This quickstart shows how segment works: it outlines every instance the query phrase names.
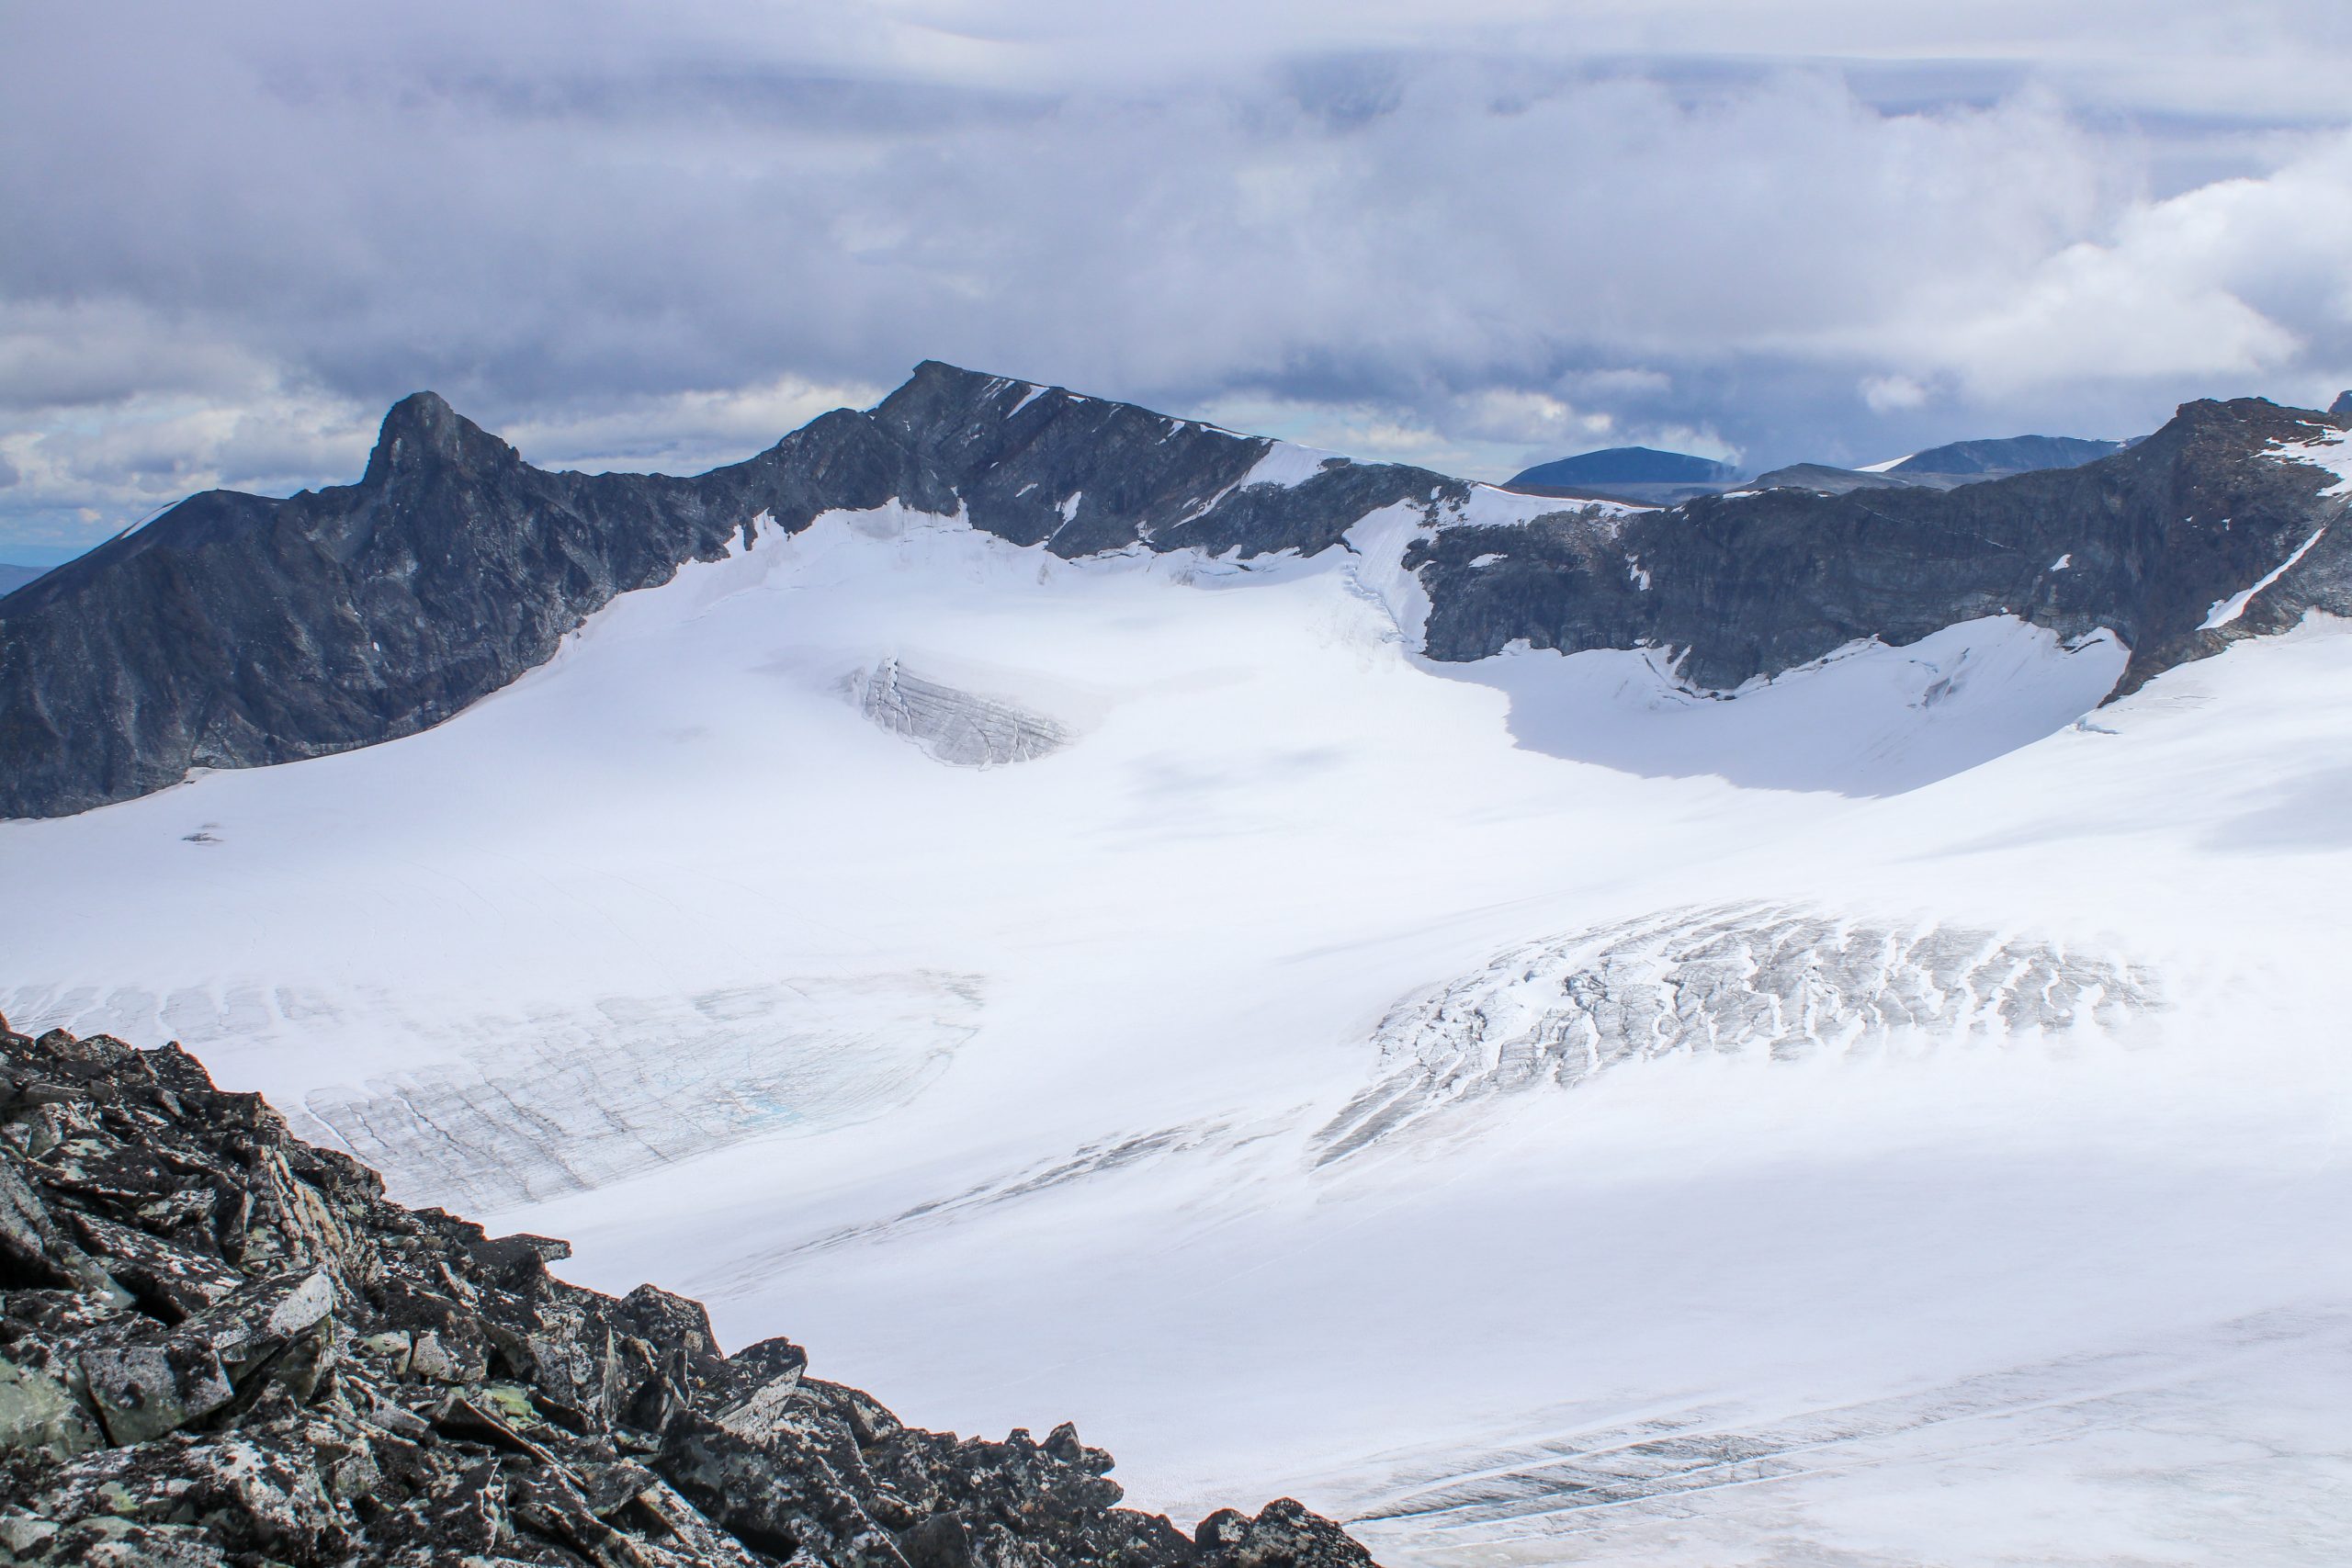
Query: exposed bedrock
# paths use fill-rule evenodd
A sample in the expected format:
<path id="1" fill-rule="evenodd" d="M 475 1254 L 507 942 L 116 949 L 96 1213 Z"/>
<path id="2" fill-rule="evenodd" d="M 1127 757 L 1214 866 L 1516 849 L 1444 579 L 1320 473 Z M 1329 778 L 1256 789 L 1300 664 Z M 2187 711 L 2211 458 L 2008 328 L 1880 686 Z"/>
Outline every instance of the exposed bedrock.
<path id="1" fill-rule="evenodd" d="M 1110 1457 L 1061 1425 L 1041 1442 L 1020 1430 L 997 1442 L 909 1428 L 866 1393 L 807 1376 L 808 1355 L 780 1337 L 723 1354 L 700 1305 L 647 1284 L 618 1299 L 568 1284 L 548 1271 L 570 1249 L 543 1236 L 493 1236 L 447 1213 L 389 1202 L 375 1174 L 345 1156 L 300 1143 L 259 1096 L 221 1093 L 177 1046 L 140 1052 L 107 1036 L 25 1038 L 0 1024 L 0 1563 L 171 1565 L 542 1564 L 605 1568 L 748 1568 L 767 1562 L 865 1568 L 1038 1568 L 1076 1563 L 1176 1568 L 1365 1568 L 1370 1557 L 1336 1526 L 1285 1499 L 1251 1516 L 1222 1511 L 1186 1535 L 1163 1517 L 1122 1508 Z"/>
<path id="2" fill-rule="evenodd" d="M 1908 644 L 1955 623 L 2010 614 L 2074 638 L 2106 627 L 2133 651 L 2120 693 L 2240 637 L 2288 628 L 2310 608 L 2352 614 L 2352 530 L 2328 526 L 2352 507 L 2335 473 L 2278 451 L 2344 434 L 2346 419 L 2240 400 L 2189 403 L 2156 434 L 2120 454 L 2076 468 L 2018 475 L 1950 490 L 1868 490 L 1836 495 L 1784 489 L 1698 499 L 1670 511 L 1633 513 L 1608 529 L 1559 518 L 1507 527 L 1448 527 L 1408 553 L 1431 597 L 1426 651 L 1440 660 L 1480 660 L 1519 640 L 1564 652 L 1647 645 L 1679 651 L 1683 680 L 1718 692 L 1814 660 L 1857 640 Z M 2235 621 L 2209 627 L 2214 604 L 2264 579 L 2324 526 L 2329 533 Z"/>

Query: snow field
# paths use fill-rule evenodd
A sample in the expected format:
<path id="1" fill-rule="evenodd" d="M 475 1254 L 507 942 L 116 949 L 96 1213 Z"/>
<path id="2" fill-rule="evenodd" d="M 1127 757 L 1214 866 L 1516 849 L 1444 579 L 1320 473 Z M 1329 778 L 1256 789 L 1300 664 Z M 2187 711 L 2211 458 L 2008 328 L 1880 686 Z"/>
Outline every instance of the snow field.
<path id="1" fill-rule="evenodd" d="M 1070 564 L 900 510 L 838 516 L 615 603 L 543 669 L 435 731 L 363 752 L 195 783 L 62 822 L 0 824 L 0 1007 L 14 1022 L 183 1038 L 227 1082 L 298 1110 L 385 1116 L 396 1192 L 489 1198 L 493 1225 L 573 1237 L 572 1278 L 619 1290 L 648 1278 L 707 1299 L 729 1345 L 781 1331 L 912 1419 L 971 1432 L 1075 1418 L 1142 1505 L 1192 1516 L 1284 1493 L 1356 1517 L 1386 1562 L 2315 1562 L 2352 1522 L 2352 1363 L 2340 935 L 2347 928 L 2352 637 L 2321 621 L 2175 671 L 2074 728 L 2121 665 L 2111 638 L 2070 651 L 2015 622 L 1951 628 L 1912 649 L 1856 649 L 1727 701 L 1690 696 L 1643 655 L 1509 655 L 1465 671 L 1412 657 L 1425 603 L 1394 564 L 1415 524 L 1408 507 L 1359 526 L 1356 555 L 1252 563 L 1135 555 Z M 2018 1035 L 1973 1032 L 1870 1052 L 1672 1051 L 1491 1095 L 1317 1167 L 1315 1134 L 1384 1070 L 1374 1035 L 1400 1000 L 1558 935 L 1737 904 L 1802 908 L 1840 930 L 1952 927 L 2147 973 L 2159 1005 Z M 860 712 L 847 683 L 891 660 L 928 683 L 1052 722 L 1067 746 L 987 768 L 946 765 Z M 554 1134 L 488 1106 L 517 1086 L 565 1109 Z M 471 1140 L 454 1155 L 401 1132 L 403 1114 Z"/>

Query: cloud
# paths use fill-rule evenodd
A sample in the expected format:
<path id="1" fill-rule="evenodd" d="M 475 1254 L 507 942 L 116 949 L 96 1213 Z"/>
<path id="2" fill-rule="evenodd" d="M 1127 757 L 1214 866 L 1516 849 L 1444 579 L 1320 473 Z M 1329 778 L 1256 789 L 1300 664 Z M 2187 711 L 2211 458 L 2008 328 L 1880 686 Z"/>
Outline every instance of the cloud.
<path id="1" fill-rule="evenodd" d="M 1927 404 L 1929 395 L 1927 388 L 1915 378 L 1900 375 L 1868 376 L 1860 382 L 1860 389 L 1864 401 L 1874 412 L 1883 412 L 1917 409 Z"/>
<path id="2" fill-rule="evenodd" d="M 2222 180 L 2126 211 L 2104 240 L 2078 240 L 2040 262 L 1999 295 L 1938 317 L 1923 312 L 1905 331 L 1916 349 L 1964 377 L 1984 395 L 2067 378 L 2233 378 L 2289 370 L 2312 351 L 2338 365 L 2352 352 L 2352 134 L 2325 138 L 2270 175 Z"/>
<path id="3" fill-rule="evenodd" d="M 849 383 L 818 384 L 789 375 L 761 385 L 715 391 L 703 390 L 601 400 L 589 411 L 537 415 L 503 425 L 499 433 L 536 464 L 589 471 L 625 470 L 695 473 L 749 456 L 774 444 L 780 435 L 832 409 L 870 406 L 888 390 L 879 385 Z"/>
<path id="4" fill-rule="evenodd" d="M 753 6 L 707 1 L 646 15 L 623 6 L 15 8 L 0 23 L 0 203 L 30 217 L 0 250 L 0 446 L 26 479 L 0 500 L 0 522 L 94 509 L 109 527 L 179 482 L 288 486 L 349 478 L 385 403 L 428 385 L 548 462 L 690 468 L 753 451 L 821 407 L 866 400 L 929 355 L 1488 476 L 1579 447 L 1635 439 L 1776 460 L 1865 458 L 1969 434 L 2134 434 L 2188 395 L 2256 389 L 2311 396 L 2352 368 L 2342 80 L 2352 21 L 2309 6 L 1993 3 L 1941 8 L 1689 0 L 1591 3 L 1079 5 L 1073 0 Z"/>

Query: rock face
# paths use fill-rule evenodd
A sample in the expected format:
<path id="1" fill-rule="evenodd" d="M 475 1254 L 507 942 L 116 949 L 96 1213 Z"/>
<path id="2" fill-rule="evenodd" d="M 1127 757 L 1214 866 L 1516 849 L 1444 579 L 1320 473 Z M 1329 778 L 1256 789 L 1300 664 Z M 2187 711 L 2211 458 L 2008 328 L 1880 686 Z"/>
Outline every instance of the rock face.
<path id="1" fill-rule="evenodd" d="M 2334 530 L 2240 615 L 2206 627 L 2212 607 L 2267 577 L 2345 506 L 2324 469 L 2266 456 L 2274 446 L 2341 434 L 2347 420 L 2253 401 L 2191 403 L 2155 437 L 2088 465 L 1965 485 L 1833 495 L 1793 490 L 1700 499 L 1633 519 L 1575 504 L 1528 522 L 1525 506 L 1483 507 L 1495 494 L 1419 468 L 1349 462 L 1120 404 L 931 363 L 873 411 L 829 412 L 752 459 L 695 478 L 544 472 L 426 393 L 394 406 L 359 482 L 282 500 L 210 491 L 0 600 L 0 817 L 59 816 L 164 788 L 196 769 L 254 766 L 325 754 L 406 735 L 440 722 L 550 657 L 563 636 L 615 596 L 831 512 L 899 503 L 1069 558 L 1120 549 L 1312 554 L 1340 546 L 1369 513 L 1399 504 L 1417 511 L 1427 535 L 1406 558 L 1433 602 L 1423 652 L 1439 660 L 1479 660 L 1519 639 L 1541 649 L 1665 647 L 1692 684 L 1725 690 L 1869 637 L 1902 644 L 1954 623 L 2007 611 L 2071 637 L 2109 626 L 2134 649 L 2129 684 L 2241 637 L 2290 625 L 2306 607 L 2352 608 L 2346 568 L 2352 530 Z"/>
<path id="2" fill-rule="evenodd" d="M 1905 645 L 1957 622 L 2008 613 L 2072 638 L 2106 626 L 2132 650 L 2119 693 L 2239 637 L 2288 628 L 2309 608 L 2352 613 L 2352 529 L 2332 525 L 2351 507 L 2336 473 L 2278 450 L 2345 439 L 2346 419 L 2244 400 L 2188 404 L 2162 431 L 2127 450 L 2083 467 L 2030 473 L 1949 490 L 1876 490 L 1833 496 L 1790 489 L 1715 497 L 1600 523 L 1549 518 L 1515 527 L 1452 526 L 1417 543 L 1405 557 L 1432 597 L 1425 649 L 1435 660 L 1480 660 L 1518 640 L 1561 650 L 1654 646 L 1685 653 L 1679 674 L 1692 685 L 1724 692 L 1867 638 Z M 2234 617 L 2211 625 L 2229 597 L 2266 580 L 2308 545 L 2308 550 Z"/>
<path id="3" fill-rule="evenodd" d="M 1034 1568 L 1077 1563 L 1180 1568 L 1363 1568 L 1371 1559 L 1336 1526 L 1283 1500 L 1252 1517 L 1219 1512 L 1187 1537 L 1164 1518 L 1121 1508 L 1110 1457 L 1060 1426 L 1041 1443 L 1021 1430 L 998 1442 L 914 1430 L 861 1392 L 809 1378 L 800 1348 L 775 1338 L 723 1355 L 700 1305 L 646 1284 L 619 1300 L 565 1283 L 548 1271 L 566 1245 L 529 1235 L 494 1238 L 462 1219 L 386 1201 L 375 1174 L 344 1156 L 300 1144 L 258 1096 L 221 1093 L 177 1046 L 140 1052 L 104 1036 L 25 1038 L 0 1025 L 0 1563 L 241 1565 L 526 1563 L 654 1568 L 785 1562 L 882 1568 Z"/>

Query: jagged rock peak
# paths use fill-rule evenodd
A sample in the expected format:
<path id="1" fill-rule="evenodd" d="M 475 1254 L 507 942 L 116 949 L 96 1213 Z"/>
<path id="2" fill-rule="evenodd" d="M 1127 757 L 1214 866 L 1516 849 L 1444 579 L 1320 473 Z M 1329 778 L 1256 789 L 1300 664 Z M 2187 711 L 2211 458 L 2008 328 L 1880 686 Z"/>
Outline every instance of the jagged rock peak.
<path id="1" fill-rule="evenodd" d="M 402 398 L 387 411 L 362 480 L 363 485 L 379 487 L 398 476 L 446 468 L 476 468 L 521 465 L 522 459 L 514 448 L 458 413 L 439 394 L 425 389 Z"/>
<path id="2" fill-rule="evenodd" d="M 225 1093 L 176 1045 L 141 1052 L 107 1036 L 28 1038 L 0 1022 L 0 1564 L 34 1568 L 150 1563 L 200 1568 L 266 1562 L 309 1568 L 471 1562 L 639 1568 L 967 1568 L 1116 1563 L 1125 1568 L 1372 1568 L 1368 1554 L 1335 1525 L 1284 1499 L 1251 1516 L 1220 1511 L 1187 1537 L 1164 1517 L 1122 1508 L 1111 1457 L 1061 1424 L 1041 1443 L 1017 1429 L 1001 1442 L 915 1430 L 858 1390 L 807 1377 L 808 1354 L 781 1337 L 723 1355 L 702 1306 L 648 1284 L 615 1299 L 550 1274 L 567 1245 L 533 1235 L 497 1237 L 438 1210 L 412 1211 L 385 1198 L 381 1179 L 349 1156 L 301 1144 L 258 1095 Z"/>
<path id="3" fill-rule="evenodd" d="M 1172 425 L 1261 454 L 1274 444 L 1267 438 L 1244 435 L 1197 421 L 1177 419 L 1140 405 L 1071 391 L 1068 388 L 961 367 L 934 359 L 918 363 L 909 378 L 874 408 L 872 414 L 883 425 L 931 446 L 951 440 L 975 425 L 1016 423 L 1025 430 L 1080 409 L 1091 409 L 1099 421 L 1147 423 L 1158 433 Z"/>

